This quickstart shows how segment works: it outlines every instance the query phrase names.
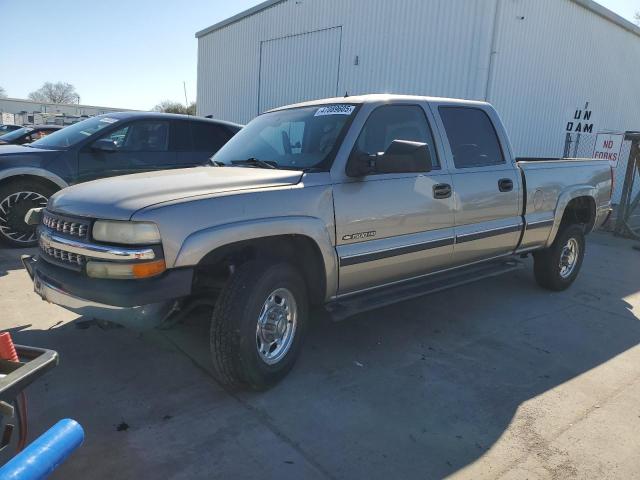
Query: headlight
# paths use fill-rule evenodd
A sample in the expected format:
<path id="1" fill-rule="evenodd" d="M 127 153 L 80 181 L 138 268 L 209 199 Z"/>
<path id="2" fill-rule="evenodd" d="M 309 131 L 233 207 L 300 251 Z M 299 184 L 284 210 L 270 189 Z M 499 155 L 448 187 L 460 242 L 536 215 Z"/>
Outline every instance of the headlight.
<path id="1" fill-rule="evenodd" d="M 100 220 L 94 223 L 92 233 L 95 240 L 111 243 L 128 244 L 151 244 L 160 242 L 160 234 L 158 228 L 154 223 L 146 222 L 112 221 Z"/>
<path id="2" fill-rule="evenodd" d="M 95 278 L 122 279 L 139 279 L 152 277 L 160 274 L 166 270 L 165 260 L 155 260 L 157 261 L 133 263 L 121 263 L 97 261 L 89 261 L 86 265 L 86 271 L 88 276 Z"/>

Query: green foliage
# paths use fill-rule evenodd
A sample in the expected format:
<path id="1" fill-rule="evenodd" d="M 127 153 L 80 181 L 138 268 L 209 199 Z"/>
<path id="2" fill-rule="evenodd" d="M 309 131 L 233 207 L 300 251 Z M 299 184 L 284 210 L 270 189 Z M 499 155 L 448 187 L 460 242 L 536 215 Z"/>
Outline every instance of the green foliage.
<path id="1" fill-rule="evenodd" d="M 195 102 L 193 102 L 187 106 L 178 102 L 168 100 L 164 100 L 155 106 L 153 109 L 155 111 L 167 113 L 172 113 L 190 115 L 196 115 L 196 106 Z"/>

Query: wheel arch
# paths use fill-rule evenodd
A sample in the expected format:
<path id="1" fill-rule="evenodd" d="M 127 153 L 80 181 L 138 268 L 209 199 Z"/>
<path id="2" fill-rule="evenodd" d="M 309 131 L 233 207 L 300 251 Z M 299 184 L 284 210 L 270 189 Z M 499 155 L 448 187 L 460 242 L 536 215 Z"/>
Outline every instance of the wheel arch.
<path id="1" fill-rule="evenodd" d="M 61 190 L 69 185 L 60 177 L 46 170 L 37 168 L 26 167 L 24 168 L 13 168 L 2 171 L 0 171 L 0 187 L 1 187 L 17 180 L 31 180 L 39 182 L 48 186 L 55 190 Z"/>
<path id="2" fill-rule="evenodd" d="M 554 222 L 547 242 L 547 246 L 551 245 L 555 239 L 561 227 L 568 224 L 583 224 L 585 234 L 591 233 L 595 225 L 597 214 L 596 205 L 597 191 L 593 186 L 584 185 L 582 186 L 576 186 L 570 190 L 563 192 L 559 197 L 556 207 L 554 217 Z"/>
<path id="3" fill-rule="evenodd" d="M 321 303 L 336 294 L 338 281 L 337 259 L 332 237 L 324 223 L 319 219 L 311 217 L 283 217 L 243 222 L 206 229 L 192 234 L 182 244 L 175 261 L 175 267 L 196 266 L 200 269 L 209 268 L 217 269 L 216 274 L 222 274 L 222 268 L 253 258 L 267 257 L 286 260 L 293 263 L 300 269 L 308 283 L 313 303 Z"/>

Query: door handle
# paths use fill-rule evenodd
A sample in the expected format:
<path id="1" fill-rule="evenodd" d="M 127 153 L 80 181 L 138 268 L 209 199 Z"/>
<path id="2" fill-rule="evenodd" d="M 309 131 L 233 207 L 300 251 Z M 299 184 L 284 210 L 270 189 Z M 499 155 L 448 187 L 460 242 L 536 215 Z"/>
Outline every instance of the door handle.
<path id="1" fill-rule="evenodd" d="M 502 192 L 508 192 L 513 190 L 513 182 L 512 180 L 507 178 L 503 178 L 498 181 L 499 191 Z"/>
<path id="2" fill-rule="evenodd" d="M 451 185 L 443 183 L 444 184 L 437 184 L 433 186 L 433 197 L 436 199 L 445 199 L 451 197 L 452 191 Z"/>

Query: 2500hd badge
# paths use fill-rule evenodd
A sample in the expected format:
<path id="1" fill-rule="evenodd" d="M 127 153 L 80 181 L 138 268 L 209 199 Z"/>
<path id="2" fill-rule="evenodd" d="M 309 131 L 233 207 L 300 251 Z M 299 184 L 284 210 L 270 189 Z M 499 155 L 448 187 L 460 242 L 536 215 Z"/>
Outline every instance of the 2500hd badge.
<path id="1" fill-rule="evenodd" d="M 360 232 L 352 234 L 344 235 L 342 238 L 343 241 L 355 240 L 373 237 L 376 235 L 376 231 L 370 231 L 366 232 Z"/>

